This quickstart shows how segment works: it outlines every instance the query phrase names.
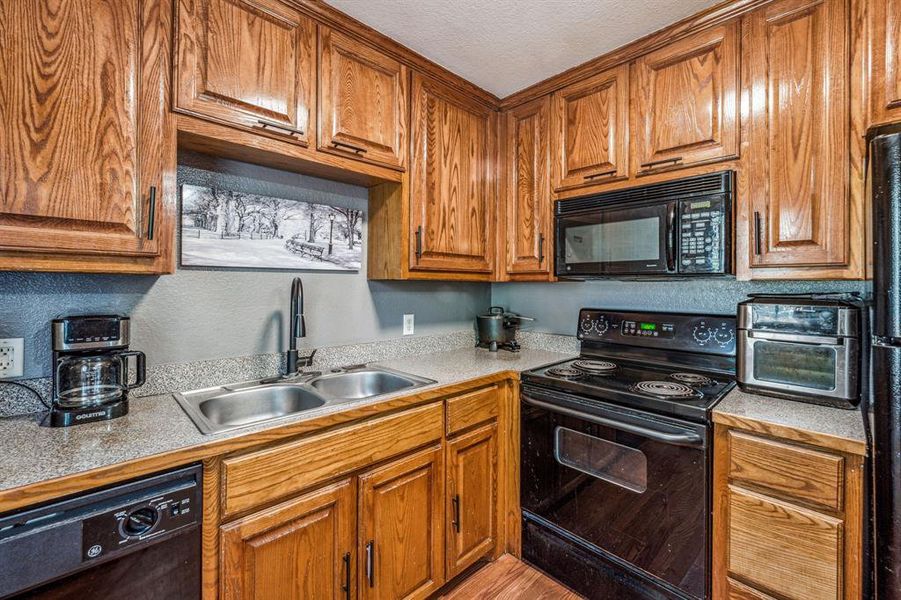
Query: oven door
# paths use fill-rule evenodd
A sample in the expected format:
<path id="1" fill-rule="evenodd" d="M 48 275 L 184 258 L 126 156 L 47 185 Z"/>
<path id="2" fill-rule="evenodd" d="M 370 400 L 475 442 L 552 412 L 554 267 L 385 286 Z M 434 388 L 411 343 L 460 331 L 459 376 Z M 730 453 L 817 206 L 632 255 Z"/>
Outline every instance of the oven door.
<path id="1" fill-rule="evenodd" d="M 591 277 L 636 274 L 664 274 L 675 273 L 677 269 L 675 237 L 677 230 L 677 202 L 664 202 L 641 205 L 616 206 L 557 216 L 556 225 L 556 275 L 563 277 Z"/>
<path id="2" fill-rule="evenodd" d="M 704 425 L 688 423 L 594 401 L 589 403 L 568 395 L 527 386 L 522 393 L 521 432 L 521 501 L 525 519 L 546 523 L 560 534 L 577 538 L 581 547 L 591 549 L 621 568 L 609 579 L 650 578 L 653 582 L 678 593 L 668 597 L 706 598 L 708 586 L 708 522 L 709 516 L 707 431 Z M 616 584 L 592 582 L 592 589 Z M 532 550 L 524 546 L 525 556 Z"/>

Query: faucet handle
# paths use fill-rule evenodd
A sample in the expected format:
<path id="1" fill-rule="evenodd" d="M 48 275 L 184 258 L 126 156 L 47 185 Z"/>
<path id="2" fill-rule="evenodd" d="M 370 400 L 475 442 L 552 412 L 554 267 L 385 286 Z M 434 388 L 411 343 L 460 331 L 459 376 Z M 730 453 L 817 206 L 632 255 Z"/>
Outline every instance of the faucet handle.
<path id="1" fill-rule="evenodd" d="M 312 367 L 314 359 L 316 353 L 316 349 L 312 349 L 311 353 L 309 355 L 299 358 L 299 363 L 300 361 L 302 367 Z"/>

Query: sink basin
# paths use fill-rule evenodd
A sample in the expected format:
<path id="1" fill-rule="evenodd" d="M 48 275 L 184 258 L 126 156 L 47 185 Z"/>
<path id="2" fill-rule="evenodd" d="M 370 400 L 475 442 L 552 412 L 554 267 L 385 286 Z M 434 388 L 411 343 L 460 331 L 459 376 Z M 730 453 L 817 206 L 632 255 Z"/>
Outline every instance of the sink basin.
<path id="1" fill-rule="evenodd" d="M 324 375 L 302 374 L 290 379 L 275 379 L 254 381 L 198 390 L 175 395 L 176 400 L 202 433 L 211 434 L 296 415 L 328 405 L 335 405 L 428 385 L 435 381 L 379 367 L 355 367 Z"/>
<path id="2" fill-rule="evenodd" d="M 343 399 L 363 399 L 422 386 L 433 382 L 425 379 L 384 369 L 370 368 L 365 368 L 321 376 L 309 382 L 310 386 L 326 396 Z"/>

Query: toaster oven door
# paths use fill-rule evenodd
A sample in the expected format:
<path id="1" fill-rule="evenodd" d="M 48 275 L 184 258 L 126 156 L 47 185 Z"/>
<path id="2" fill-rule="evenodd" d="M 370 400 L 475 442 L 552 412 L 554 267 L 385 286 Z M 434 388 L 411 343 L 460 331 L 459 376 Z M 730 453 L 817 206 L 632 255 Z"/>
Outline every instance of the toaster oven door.
<path id="1" fill-rule="evenodd" d="M 739 351 L 737 375 L 740 385 L 758 390 L 831 404 L 848 407 L 858 403 L 859 395 L 859 341 L 855 338 L 798 335 L 782 333 L 740 330 L 738 334 Z"/>

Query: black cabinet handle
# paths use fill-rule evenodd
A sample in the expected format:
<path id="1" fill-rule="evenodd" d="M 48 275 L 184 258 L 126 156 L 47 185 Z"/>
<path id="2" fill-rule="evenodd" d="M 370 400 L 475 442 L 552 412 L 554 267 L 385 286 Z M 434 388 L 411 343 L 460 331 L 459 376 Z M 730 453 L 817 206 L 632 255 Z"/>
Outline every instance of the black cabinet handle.
<path id="1" fill-rule="evenodd" d="M 682 161 L 683 157 L 680 156 L 671 158 L 658 160 L 640 164 L 643 169 L 642 173 L 643 172 L 651 171 L 660 166 L 666 165 L 671 163 L 674 165 Z"/>
<path id="2" fill-rule="evenodd" d="M 342 587 L 342 591 L 344 591 L 346 600 L 351 600 L 351 555 L 349 552 L 344 554 L 343 559 L 344 566 L 345 572 L 345 581 Z"/>
<path id="3" fill-rule="evenodd" d="M 585 180 L 591 180 L 597 178 L 606 177 L 614 175 L 617 173 L 617 168 L 612 170 L 586 175 L 584 177 Z"/>
<path id="4" fill-rule="evenodd" d="M 762 253 L 761 230 L 761 217 L 759 211 L 754 211 L 754 247 L 755 255 L 760 256 Z"/>
<path id="5" fill-rule="evenodd" d="M 279 124 L 258 119 L 257 127 L 266 131 L 277 134 L 289 137 L 296 140 L 298 136 L 303 136 L 304 134 L 303 130 L 293 128 Z"/>
<path id="6" fill-rule="evenodd" d="M 374 541 L 370 540 L 366 545 L 366 575 L 370 589 L 374 587 Z"/>
<path id="7" fill-rule="evenodd" d="M 545 258 L 544 253 L 544 244 L 545 238 L 543 233 L 540 233 L 538 243 L 538 256 L 539 264 L 543 263 Z"/>
<path id="8" fill-rule="evenodd" d="M 147 238 L 149 240 L 153 240 L 155 232 L 155 222 L 156 200 L 157 190 L 156 186 L 151 186 L 149 190 L 148 211 Z"/>
<path id="9" fill-rule="evenodd" d="M 422 248 L 422 243 L 423 227 L 419 226 L 416 231 L 415 236 L 415 254 L 417 259 L 421 259 L 423 251 Z"/>
<path id="10" fill-rule="evenodd" d="M 365 154 L 368 149 L 344 142 L 333 140 L 331 143 L 334 148 L 340 149 L 344 148 L 349 150 L 357 154 Z"/>
<path id="11" fill-rule="evenodd" d="M 460 513 L 460 496 L 456 493 L 452 498 L 453 516 L 452 525 L 457 533 L 459 534 L 461 530 Z"/>

